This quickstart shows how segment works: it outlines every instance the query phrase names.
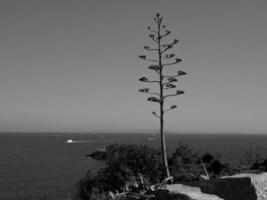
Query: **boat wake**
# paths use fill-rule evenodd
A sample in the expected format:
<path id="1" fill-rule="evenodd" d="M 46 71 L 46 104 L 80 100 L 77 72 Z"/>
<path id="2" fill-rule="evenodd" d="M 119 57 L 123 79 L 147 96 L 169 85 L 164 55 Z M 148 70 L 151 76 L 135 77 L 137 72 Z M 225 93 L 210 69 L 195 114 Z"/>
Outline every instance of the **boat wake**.
<path id="1" fill-rule="evenodd" d="M 78 141 L 71 140 L 73 139 L 70 139 L 65 142 L 67 143 L 79 143 L 92 142 L 96 142 L 91 140 L 80 141 L 76 140 Z"/>
<path id="2" fill-rule="evenodd" d="M 119 138 L 113 139 L 104 139 L 101 137 L 100 139 L 92 140 L 75 140 L 69 139 L 65 142 L 68 143 L 87 143 L 102 142 L 110 142 L 125 141 L 132 140 L 130 141 L 135 140 L 145 140 L 142 138 L 137 138 L 125 139 L 127 138 L 123 139 Z M 150 137 L 146 139 L 149 141 L 153 141 L 158 139 L 159 138 Z"/>

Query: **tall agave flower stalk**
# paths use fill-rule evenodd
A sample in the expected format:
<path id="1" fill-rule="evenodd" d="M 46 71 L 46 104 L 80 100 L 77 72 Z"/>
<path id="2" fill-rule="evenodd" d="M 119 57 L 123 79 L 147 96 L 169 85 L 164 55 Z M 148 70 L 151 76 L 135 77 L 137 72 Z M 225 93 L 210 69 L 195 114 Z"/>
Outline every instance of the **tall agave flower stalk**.
<path id="1" fill-rule="evenodd" d="M 165 110 L 165 100 L 168 98 L 183 94 L 184 94 L 184 90 L 177 90 L 175 84 L 180 76 L 186 75 L 186 72 L 179 70 L 178 69 L 176 74 L 171 74 L 166 73 L 166 68 L 171 67 L 183 61 L 173 53 L 169 53 L 172 48 L 180 41 L 176 39 L 173 39 L 172 42 L 166 43 L 163 40 L 172 32 L 166 28 L 162 22 L 164 18 L 158 13 L 154 19 L 156 25 L 155 30 L 148 26 L 149 36 L 153 42 L 153 46 L 144 46 L 144 49 L 151 52 L 155 54 L 156 59 L 151 59 L 145 55 L 141 55 L 138 57 L 151 63 L 147 68 L 153 71 L 158 75 L 155 79 L 150 79 L 146 77 L 143 77 L 139 79 L 142 82 L 154 84 L 158 85 L 159 87 L 158 91 L 151 91 L 150 88 L 143 88 L 138 91 L 151 95 L 147 99 L 148 101 L 158 103 L 159 105 L 159 112 L 153 111 L 152 113 L 155 117 L 159 119 L 160 123 L 160 132 L 161 144 L 162 162 L 165 169 L 165 173 L 166 177 L 170 177 L 170 173 L 168 165 L 167 156 L 165 137 L 164 126 L 164 117 L 165 113 L 169 111 L 177 108 L 177 105 L 172 105 Z"/>

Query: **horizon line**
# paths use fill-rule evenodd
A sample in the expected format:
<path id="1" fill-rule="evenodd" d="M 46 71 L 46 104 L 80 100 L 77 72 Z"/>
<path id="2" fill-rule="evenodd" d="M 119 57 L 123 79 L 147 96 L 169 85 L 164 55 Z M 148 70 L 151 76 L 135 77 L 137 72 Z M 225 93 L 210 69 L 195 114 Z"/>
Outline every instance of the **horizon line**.
<path id="1" fill-rule="evenodd" d="M 151 131 L 146 130 L 142 131 L 138 130 L 139 131 L 119 130 L 105 131 L 101 131 L 97 130 L 99 131 L 0 131 L 0 134 L 160 134 L 159 130 L 155 131 L 151 130 Z M 267 131 L 266 133 L 258 133 L 238 132 L 192 132 L 183 132 L 167 131 L 164 133 L 173 135 L 174 134 L 182 134 L 180 135 L 188 134 L 211 135 L 267 135 Z"/>

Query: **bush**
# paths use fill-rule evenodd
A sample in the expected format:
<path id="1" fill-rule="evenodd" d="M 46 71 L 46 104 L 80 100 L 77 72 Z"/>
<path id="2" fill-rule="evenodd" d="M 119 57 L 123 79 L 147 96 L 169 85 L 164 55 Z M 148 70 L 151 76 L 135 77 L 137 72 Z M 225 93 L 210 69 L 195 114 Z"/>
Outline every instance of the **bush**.
<path id="1" fill-rule="evenodd" d="M 90 170 L 89 170 L 84 178 L 83 178 L 79 181 L 77 185 L 77 190 L 75 195 L 74 193 L 74 199 L 85 200 L 92 199 L 93 193 L 94 193 L 95 185 L 95 177 L 93 177 L 93 176 Z"/>
<path id="2" fill-rule="evenodd" d="M 238 171 L 235 167 L 227 163 L 222 163 L 219 159 L 217 155 L 217 158 L 211 154 L 207 152 L 201 158 L 202 161 L 206 168 L 208 172 L 210 177 L 213 178 L 219 177 L 222 176 L 231 175 L 237 173 Z M 200 161 L 199 162 L 200 164 Z"/>
<path id="3" fill-rule="evenodd" d="M 144 176 L 151 182 L 156 182 L 160 179 L 162 178 L 162 174 L 163 174 L 161 166 L 161 161 L 160 152 L 146 145 L 136 146 L 138 145 L 129 145 L 123 144 L 125 145 L 112 145 L 108 147 L 107 148 L 107 158 L 106 163 L 107 167 L 111 167 L 115 166 L 117 167 L 123 165 L 123 167 L 129 169 L 127 170 L 131 171 L 131 175 L 133 175 L 137 177 L 140 175 Z"/>
<path id="4" fill-rule="evenodd" d="M 105 167 L 105 168 L 100 170 L 97 174 L 96 178 L 95 187 L 101 192 L 111 191 L 115 192 L 117 191 L 122 192 L 122 188 L 125 188 L 125 184 L 126 182 L 131 180 L 133 176 L 132 172 L 128 168 L 113 164 L 115 165 Z"/>
<path id="5" fill-rule="evenodd" d="M 158 190 L 153 193 L 156 196 L 150 199 L 152 200 L 191 200 L 188 196 L 181 194 L 175 194 L 168 192 L 170 191 L 164 190 Z"/>
<path id="6" fill-rule="evenodd" d="M 202 168 L 199 163 L 200 158 L 199 156 L 190 146 L 180 143 L 178 147 L 174 153 L 172 155 L 169 160 L 170 171 L 172 175 L 174 178 L 174 182 L 189 181 L 195 180 L 198 179 L 199 175 L 204 172 Z"/>
<path id="7" fill-rule="evenodd" d="M 164 179 L 164 169 L 161 163 L 161 156 L 160 151 L 154 149 L 146 145 L 136 146 L 138 145 L 125 145 L 127 144 L 119 145 L 115 144 L 107 147 L 105 154 L 105 162 L 106 166 L 102 169 L 94 176 L 89 171 L 85 177 L 79 181 L 77 191 L 76 199 L 83 200 L 89 200 L 104 198 L 106 192 L 110 191 L 117 192 L 121 192 L 132 185 L 131 191 L 140 190 L 142 181 L 148 185 L 155 184 Z M 200 161 L 202 159 L 209 173 L 210 174 L 216 176 L 223 174 L 227 175 L 228 172 L 232 171 L 228 165 L 222 164 L 219 160 L 214 158 L 211 154 L 207 153 L 200 157 L 190 146 L 180 143 L 178 147 L 168 160 L 171 174 L 174 178 L 174 182 L 190 182 L 198 180 L 200 175 L 205 173 Z M 215 182 L 215 187 L 209 182 L 202 182 L 202 186 L 205 190 L 218 192 L 217 188 L 220 188 L 223 183 L 219 182 Z M 184 199 L 185 197 L 180 196 L 179 198 Z M 139 178 L 143 177 L 141 182 Z M 226 188 L 231 189 L 231 186 Z"/>
<path id="8" fill-rule="evenodd" d="M 267 159 L 265 159 L 263 160 L 255 161 L 250 168 L 252 170 L 256 170 L 260 172 L 266 172 L 267 170 Z"/>
<path id="9" fill-rule="evenodd" d="M 111 145 L 106 148 L 106 160 L 105 158 L 106 167 L 98 171 L 97 176 L 92 176 L 91 172 L 89 171 L 85 178 L 81 179 L 78 184 L 76 199 L 83 200 L 93 200 L 95 197 L 107 192 L 107 191 L 120 192 L 125 188 L 127 183 L 130 185 L 139 182 L 140 178 L 148 185 L 151 183 L 156 183 L 163 178 L 163 171 L 162 169 L 160 152 L 156 150 L 145 145 L 140 146 L 134 145 L 116 145 Z"/>

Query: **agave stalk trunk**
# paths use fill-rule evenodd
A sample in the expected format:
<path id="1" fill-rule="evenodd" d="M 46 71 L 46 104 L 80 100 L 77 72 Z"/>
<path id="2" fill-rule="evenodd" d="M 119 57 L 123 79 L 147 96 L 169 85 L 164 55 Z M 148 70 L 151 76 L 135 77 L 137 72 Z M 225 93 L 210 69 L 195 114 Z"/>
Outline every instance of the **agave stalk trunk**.
<path id="1" fill-rule="evenodd" d="M 159 84 L 160 90 L 160 130 L 161 144 L 162 162 L 164 166 L 165 174 L 166 177 L 170 177 L 170 173 L 169 171 L 167 155 L 166 144 L 164 128 L 164 102 L 163 85 L 164 87 L 163 80 L 163 70 L 162 61 L 161 42 L 160 30 L 161 26 L 161 20 L 159 20 L 157 24 L 157 34 L 158 42 L 157 40 L 158 46 L 158 65 L 160 68 L 159 74 L 160 78 Z"/>

